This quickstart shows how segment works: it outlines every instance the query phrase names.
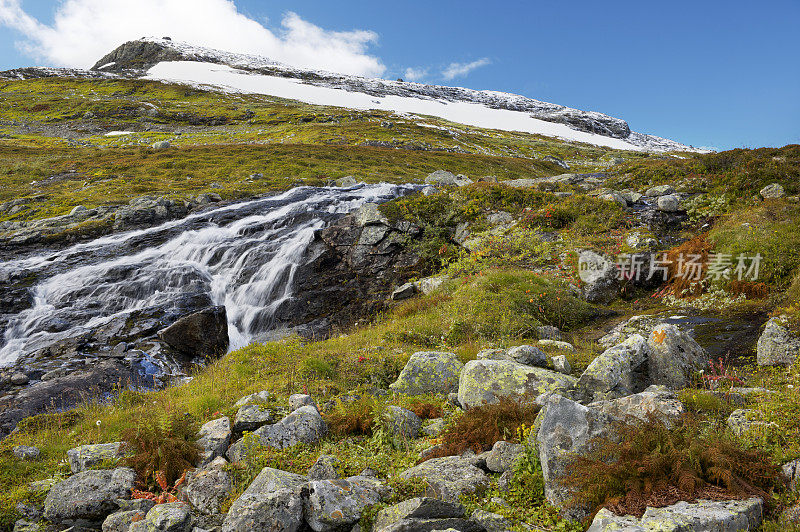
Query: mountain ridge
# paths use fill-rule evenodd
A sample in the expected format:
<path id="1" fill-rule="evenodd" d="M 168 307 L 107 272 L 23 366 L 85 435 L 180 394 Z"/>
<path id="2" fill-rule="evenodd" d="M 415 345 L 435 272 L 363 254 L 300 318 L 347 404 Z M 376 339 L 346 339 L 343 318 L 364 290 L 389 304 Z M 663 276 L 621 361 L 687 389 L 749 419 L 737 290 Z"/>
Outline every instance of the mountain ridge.
<path id="1" fill-rule="evenodd" d="M 93 66 L 91 72 L 136 77 L 150 77 L 154 70 L 164 70 L 164 65 L 188 63 L 204 63 L 232 69 L 232 73 L 263 76 L 272 79 L 290 80 L 300 85 L 365 95 L 377 98 L 401 98 L 412 104 L 438 102 L 444 104 L 472 104 L 487 109 L 519 113 L 538 121 L 564 125 L 572 130 L 592 135 L 625 141 L 633 149 L 649 151 L 701 151 L 665 138 L 633 132 L 625 120 L 594 111 L 584 111 L 515 94 L 489 90 L 481 90 L 352 76 L 316 70 L 299 69 L 259 56 L 227 52 L 174 41 L 168 38 L 143 38 L 125 43 L 102 58 Z M 193 81 L 186 76 L 174 80 L 175 72 L 171 71 L 154 78 L 180 82 Z M 560 135 L 540 127 L 546 136 L 570 137 L 569 132 Z M 592 143 L 592 138 L 576 136 L 568 139 Z M 506 116 L 494 118 L 501 124 L 508 120 Z M 511 130 L 516 126 L 495 128 Z"/>

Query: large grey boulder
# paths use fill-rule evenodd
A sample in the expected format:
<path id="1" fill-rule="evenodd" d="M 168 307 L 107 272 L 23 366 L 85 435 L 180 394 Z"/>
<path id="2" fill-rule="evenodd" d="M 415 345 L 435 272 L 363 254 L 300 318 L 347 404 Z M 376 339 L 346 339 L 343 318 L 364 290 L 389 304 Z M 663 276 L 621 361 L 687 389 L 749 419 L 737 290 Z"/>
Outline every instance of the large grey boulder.
<path id="1" fill-rule="evenodd" d="M 648 368 L 649 378 L 652 383 L 665 385 L 675 389 L 682 389 L 689 385 L 693 373 L 707 368 L 710 358 L 703 348 L 686 332 L 674 325 L 668 324 L 663 324 L 656 327 L 648 338 Z"/>
<path id="2" fill-rule="evenodd" d="M 788 316 L 779 316 L 770 319 L 767 323 L 764 330 L 757 343 L 757 363 L 760 365 L 780 365 L 789 366 L 794 364 L 797 360 L 800 353 L 800 337 L 788 329 Z"/>
<path id="3" fill-rule="evenodd" d="M 421 429 L 422 423 L 419 417 L 413 412 L 407 409 L 394 405 L 390 405 L 383 412 L 383 420 L 391 434 L 397 437 L 405 439 L 415 439 L 419 437 Z"/>
<path id="4" fill-rule="evenodd" d="M 119 468 L 112 470 L 91 470 L 78 473 L 61 482 L 54 485 L 50 490 L 45 500 L 44 507 L 44 517 L 52 523 L 71 524 L 83 521 L 100 524 L 106 517 L 117 509 L 116 499 L 126 499 L 130 498 L 136 475 L 131 468 Z"/>
<path id="5" fill-rule="evenodd" d="M 139 529 L 148 532 L 192 532 L 192 517 L 190 511 L 189 505 L 183 502 L 174 502 L 165 504 L 157 505 L 148 511 L 144 520 L 133 525 L 132 531 Z"/>
<path id="6" fill-rule="evenodd" d="M 578 261 L 579 276 L 583 283 L 582 294 L 589 303 L 608 303 L 617 297 L 619 292 L 618 271 L 614 263 L 592 251 L 587 250 L 580 253 Z"/>
<path id="7" fill-rule="evenodd" d="M 545 392 L 564 392 L 575 386 L 576 378 L 541 368 L 529 366 L 506 360 L 473 360 L 466 364 L 460 375 L 458 391 L 458 402 L 465 409 L 486 404 L 494 404 L 505 398 L 520 398 L 526 396 L 533 398 Z"/>
<path id="8" fill-rule="evenodd" d="M 557 506 L 561 506 L 573 496 L 573 488 L 565 482 L 574 456 L 588 452 L 591 440 L 598 437 L 614 438 L 616 434 L 614 429 L 620 423 L 633 423 L 646 420 L 653 416 L 671 422 L 683 413 L 683 406 L 673 393 L 662 387 L 654 386 L 639 394 L 608 401 L 600 401 L 586 406 L 558 395 L 550 396 L 537 419 L 536 442 L 545 482 L 545 494 L 548 501 Z M 587 515 L 589 508 L 572 508 L 566 513 L 570 518 L 581 519 Z"/>
<path id="9" fill-rule="evenodd" d="M 220 512 L 221 505 L 229 497 L 233 490 L 233 482 L 229 473 L 217 467 L 194 472 L 187 475 L 187 481 L 185 492 L 188 502 L 201 514 L 216 514 Z"/>
<path id="10" fill-rule="evenodd" d="M 259 392 L 245 396 L 240 399 L 236 402 L 234 406 L 239 408 L 250 405 L 254 404 L 263 405 L 269 402 L 271 398 L 271 395 L 269 391 L 264 390 Z"/>
<path id="11" fill-rule="evenodd" d="M 227 352 L 229 344 L 228 327 L 225 306 L 217 306 L 208 308 L 183 317 L 158 333 L 160 339 L 176 350 L 188 356 L 212 358 L 222 356 Z"/>
<path id="12" fill-rule="evenodd" d="M 297 409 L 273 425 L 265 425 L 253 432 L 254 440 L 241 439 L 229 447 L 227 455 L 230 460 L 235 462 L 244 460 L 248 451 L 247 444 L 251 443 L 270 448 L 282 449 L 300 444 L 314 444 L 328 434 L 328 427 L 315 407 L 307 405 Z"/>
<path id="13" fill-rule="evenodd" d="M 225 455 L 231 440 L 232 432 L 229 417 L 222 417 L 210 421 L 203 425 L 199 431 L 197 443 L 201 450 L 200 464 L 206 464 L 218 457 Z"/>
<path id="14" fill-rule="evenodd" d="M 118 460 L 122 455 L 123 445 L 120 441 L 115 443 L 86 445 L 80 446 L 67 451 L 67 457 L 72 473 L 78 473 L 89 469 L 104 462 L 108 462 Z"/>
<path id="15" fill-rule="evenodd" d="M 240 408 L 236 415 L 234 424 L 232 429 L 235 434 L 240 434 L 246 431 L 251 432 L 273 421 L 273 415 L 271 410 L 260 404 L 249 404 Z"/>
<path id="16" fill-rule="evenodd" d="M 614 398 L 632 394 L 642 390 L 645 386 L 649 348 L 646 339 L 639 334 L 635 334 L 623 342 L 608 349 L 594 359 L 579 378 L 577 385 L 579 389 L 594 398 Z"/>
<path id="17" fill-rule="evenodd" d="M 410 499 L 380 510 L 377 515 L 373 524 L 372 532 L 431 532 L 437 530 L 444 530 L 453 529 L 466 532 L 478 532 L 482 527 L 465 519 L 465 508 L 457 502 L 450 502 L 439 499 L 423 497 Z"/>
<path id="18" fill-rule="evenodd" d="M 473 494 L 484 490 L 489 487 L 490 481 L 486 474 L 476 466 L 476 459 L 467 457 L 449 456 L 429 460 L 402 472 L 399 476 L 403 479 L 421 478 L 427 483 L 427 496 L 433 497 L 452 502 L 458 502 L 459 497 L 463 494 Z"/>
<path id="19" fill-rule="evenodd" d="M 664 322 L 664 318 L 659 316 L 647 315 L 634 316 L 629 319 L 618 324 L 608 333 L 598 340 L 598 344 L 605 348 L 616 346 L 635 334 L 639 334 L 646 338 L 653 330 L 656 327 Z"/>
<path id="20" fill-rule="evenodd" d="M 390 493 L 390 489 L 375 478 L 367 477 L 350 477 L 345 479 L 312 481 L 308 485 L 308 492 L 304 507 L 304 517 L 309 526 L 316 532 L 330 532 L 344 529 L 357 523 L 360 519 L 363 511 L 368 507 L 378 503 Z"/>
<path id="21" fill-rule="evenodd" d="M 412 355 L 395 382 L 390 385 L 390 389 L 398 393 L 409 395 L 417 395 L 455 392 L 458 388 L 459 382 L 459 375 L 464 365 L 456 354 L 447 352 L 417 352 Z"/>
<path id="22" fill-rule="evenodd" d="M 674 188 L 670 185 L 660 185 L 658 186 L 652 187 L 646 190 L 644 196 L 649 197 L 657 197 L 674 193 Z"/>
<path id="23" fill-rule="evenodd" d="M 264 468 L 242 495 L 233 503 L 222 526 L 223 532 L 239 532 L 243 531 L 264 532 L 297 532 L 303 524 L 303 509 L 302 488 L 308 483 L 305 477 L 271 468 Z"/>
<path id="24" fill-rule="evenodd" d="M 696 503 L 680 502 L 674 505 L 662 508 L 647 508 L 641 519 L 631 516 L 618 516 L 605 509 L 601 509 L 597 514 L 587 532 L 648 532 L 657 531 L 692 532 L 740 532 L 757 530 L 762 522 L 763 506 L 761 499 L 752 498 L 746 500 L 724 501 L 700 501 Z"/>
<path id="25" fill-rule="evenodd" d="M 522 345 L 507 349 L 489 349 L 481 351 L 477 355 L 477 359 L 492 360 L 505 360 L 531 366 L 546 367 L 548 359 L 546 354 L 537 347 L 529 345 Z"/>

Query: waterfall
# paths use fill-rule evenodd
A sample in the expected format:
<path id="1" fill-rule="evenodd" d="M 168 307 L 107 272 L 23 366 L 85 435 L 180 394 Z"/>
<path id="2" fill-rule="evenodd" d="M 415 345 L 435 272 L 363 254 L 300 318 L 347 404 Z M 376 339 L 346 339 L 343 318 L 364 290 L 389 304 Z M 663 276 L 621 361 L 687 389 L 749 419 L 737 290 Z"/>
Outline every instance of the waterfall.
<path id="1" fill-rule="evenodd" d="M 224 305 L 227 311 L 231 349 L 245 346 L 256 336 L 270 330 L 276 310 L 293 296 L 292 288 L 294 276 L 316 231 L 332 220 L 367 203 L 382 202 L 406 193 L 414 187 L 381 184 L 360 186 L 349 189 L 302 187 L 274 196 L 221 207 L 151 228 L 107 236 L 56 252 L 0 263 L 0 278 L 15 278 L 35 273 L 38 281 L 30 288 L 34 305 L 10 318 L 0 350 L 0 366 L 11 365 L 34 346 L 41 346 L 70 334 L 102 325 L 116 318 L 153 307 L 175 308 L 179 300 L 189 294 L 207 299 L 212 305 Z"/>

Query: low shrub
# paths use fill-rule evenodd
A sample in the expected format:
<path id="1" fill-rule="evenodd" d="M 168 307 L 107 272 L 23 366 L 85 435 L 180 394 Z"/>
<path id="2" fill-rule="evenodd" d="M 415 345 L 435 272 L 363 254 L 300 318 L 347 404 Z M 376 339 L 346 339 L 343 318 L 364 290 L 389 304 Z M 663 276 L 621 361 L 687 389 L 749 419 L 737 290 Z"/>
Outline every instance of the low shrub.
<path id="1" fill-rule="evenodd" d="M 522 400 L 503 399 L 499 403 L 484 405 L 470 409 L 462 415 L 448 424 L 439 437 L 442 443 L 434 452 L 422 461 L 438 457 L 460 455 L 467 450 L 471 450 L 477 454 L 490 450 L 496 441 L 519 441 L 519 428 L 528 425 L 532 425 L 540 409 L 539 405 L 530 401 Z"/>
<path id="2" fill-rule="evenodd" d="M 199 457 L 200 449 L 196 442 L 197 428 L 188 416 L 175 415 L 161 422 L 143 422 L 122 432 L 122 436 L 127 445 L 126 452 L 130 454 L 124 459 L 128 465 L 136 471 L 139 483 L 146 491 L 154 491 L 163 485 L 173 486 L 182 477 L 186 470 L 193 468 Z"/>
<path id="3" fill-rule="evenodd" d="M 714 430 L 687 416 L 673 427 L 654 417 L 643 423 L 617 426 L 613 437 L 595 439 L 591 444 L 591 450 L 587 455 L 574 457 L 567 483 L 578 489 L 570 504 L 597 510 L 604 507 L 620 515 L 642 515 L 648 506 L 663 507 L 682 501 L 739 499 L 758 496 L 768 503 L 772 500 L 773 491 L 782 487 L 784 482 L 780 469 L 764 451 L 753 449 L 744 449 L 729 434 Z"/>
<path id="4" fill-rule="evenodd" d="M 370 397 L 361 397 L 352 402 L 347 403 L 339 402 L 334 409 L 324 415 L 327 424 L 332 434 L 339 437 L 356 436 L 371 436 L 375 427 L 376 407 L 375 401 Z"/>

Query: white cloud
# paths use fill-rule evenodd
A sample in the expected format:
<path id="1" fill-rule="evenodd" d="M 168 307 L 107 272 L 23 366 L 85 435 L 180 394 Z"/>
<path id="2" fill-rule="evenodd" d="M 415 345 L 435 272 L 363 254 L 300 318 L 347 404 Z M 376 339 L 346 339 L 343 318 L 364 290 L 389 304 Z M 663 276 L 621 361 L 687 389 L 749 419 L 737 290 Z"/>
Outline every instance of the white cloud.
<path id="1" fill-rule="evenodd" d="M 58 5 L 53 25 L 45 25 L 26 13 L 19 0 L 0 0 L 0 24 L 21 32 L 26 39 L 17 44 L 24 53 L 57 66 L 89 67 L 104 55 L 124 42 L 146 36 L 170 36 L 175 40 L 235 52 L 257 54 L 298 67 L 323 69 L 343 73 L 378 77 L 387 70 L 379 58 L 368 54 L 368 48 L 377 41 L 378 35 L 371 31 L 359 30 L 340 32 L 323 29 L 290 12 L 281 19 L 281 29 L 273 30 L 240 13 L 232 0 L 65 0 Z"/>
<path id="2" fill-rule="evenodd" d="M 444 78 L 449 81 L 459 77 L 464 77 L 476 69 L 491 64 L 491 62 L 488 58 L 484 58 L 468 63 L 452 63 L 441 72 Z"/>
<path id="3" fill-rule="evenodd" d="M 405 71 L 404 79 L 411 81 L 418 81 L 422 80 L 428 76 L 429 72 L 428 68 L 419 68 L 409 67 Z"/>

